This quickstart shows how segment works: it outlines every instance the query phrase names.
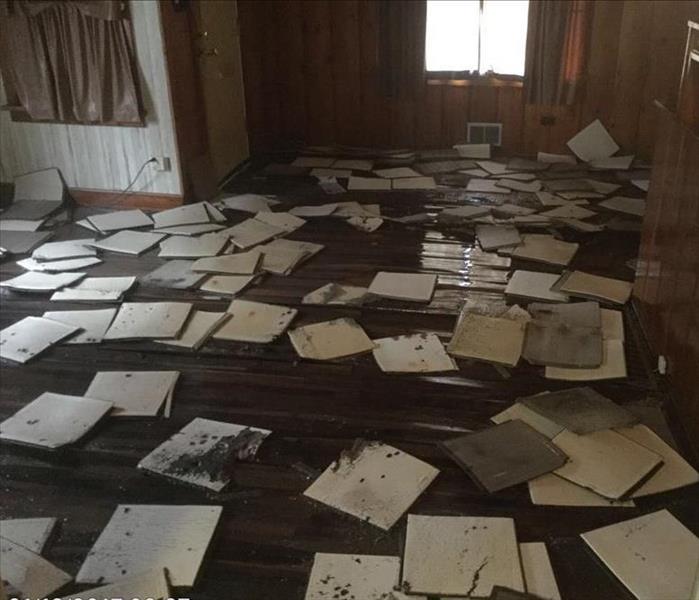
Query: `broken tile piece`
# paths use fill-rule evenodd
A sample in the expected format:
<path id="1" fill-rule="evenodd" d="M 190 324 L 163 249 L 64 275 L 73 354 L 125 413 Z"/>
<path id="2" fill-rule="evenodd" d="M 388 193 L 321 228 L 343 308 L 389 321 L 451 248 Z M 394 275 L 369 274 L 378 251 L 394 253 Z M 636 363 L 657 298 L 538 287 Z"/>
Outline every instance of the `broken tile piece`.
<path id="1" fill-rule="evenodd" d="M 587 222 L 572 218 L 555 218 L 554 221 L 567 226 L 576 231 L 587 233 L 599 232 L 604 230 L 604 226 L 588 223 Z"/>
<path id="2" fill-rule="evenodd" d="M 262 270 L 279 275 L 288 275 L 293 269 L 314 256 L 324 248 L 323 245 L 314 243 L 301 241 L 278 238 L 255 248 L 263 254 L 261 266 Z"/>
<path id="3" fill-rule="evenodd" d="M 589 204 L 586 200 L 595 199 L 599 199 L 604 197 L 604 195 L 593 191 L 561 191 L 557 194 L 564 199 L 578 205 Z"/>
<path id="4" fill-rule="evenodd" d="M 569 203 L 541 213 L 540 215 L 551 219 L 558 218 L 571 218 L 581 220 L 595 216 L 597 213 L 584 208 L 574 203 L 569 201 Z"/>
<path id="5" fill-rule="evenodd" d="M 617 432 L 661 456 L 663 460 L 663 466 L 633 493 L 631 497 L 636 498 L 672 490 L 699 482 L 699 473 L 677 452 L 649 428 L 641 423 L 631 427 L 617 428 Z"/>
<path id="6" fill-rule="evenodd" d="M 433 294 L 437 279 L 436 275 L 424 273 L 403 273 L 387 272 L 381 271 L 376 274 L 368 289 L 368 293 L 378 296 L 391 299 L 420 302 L 430 302 Z"/>
<path id="7" fill-rule="evenodd" d="M 351 176 L 351 170 L 346 169 L 328 168 L 315 168 L 310 171 L 310 176 L 316 177 L 320 179 L 325 178 L 347 178 Z"/>
<path id="8" fill-rule="evenodd" d="M 621 427 L 629 427 L 637 422 L 637 418 L 631 413 L 589 387 L 577 387 L 553 392 L 548 392 L 518 399 L 520 403 L 542 416 L 579 435 L 583 435 L 597 431 Z"/>
<path id="9" fill-rule="evenodd" d="M 417 169 L 424 175 L 431 175 L 449 173 L 456 171 L 471 169 L 476 168 L 476 163 L 472 161 L 460 159 L 461 160 L 450 160 L 426 162 L 415 165 Z M 483 172 L 483 176 L 487 176 L 487 172 Z"/>
<path id="10" fill-rule="evenodd" d="M 81 281 L 78 285 L 55 292 L 51 297 L 51 301 L 65 300 L 68 301 L 118 301 L 133 286 L 136 281 L 136 277 L 130 277 L 88 277 Z"/>
<path id="11" fill-rule="evenodd" d="M 574 506 L 597 507 L 635 507 L 633 500 L 610 500 L 584 487 L 575 484 L 554 474 L 545 474 L 528 482 L 530 498 L 533 504 L 548 506 Z"/>
<path id="12" fill-rule="evenodd" d="M 699 539 L 666 509 L 583 533 L 581 537 L 622 583 L 640 600 L 651 600 L 663 598 L 690 598 L 694 584 L 699 553 Z"/>
<path id="13" fill-rule="evenodd" d="M 236 295 L 240 293 L 257 278 L 253 275 L 216 275 L 207 279 L 199 288 L 201 291 L 215 294 Z"/>
<path id="14" fill-rule="evenodd" d="M 506 164 L 505 164 L 490 160 L 482 160 L 480 161 L 476 161 L 478 167 L 485 170 L 492 175 L 500 175 L 508 173 L 508 168 Z"/>
<path id="15" fill-rule="evenodd" d="M 303 358 L 318 360 L 329 360 L 351 356 L 371 351 L 375 346 L 358 323 L 353 319 L 343 318 L 317 323 L 296 328 L 288 333 L 290 340 L 296 351 Z"/>
<path id="16" fill-rule="evenodd" d="M 156 233 L 126 230 L 122 230 L 108 237 L 92 243 L 93 247 L 106 251 L 134 255 L 140 255 L 156 245 L 165 237 L 165 235 Z"/>
<path id="17" fill-rule="evenodd" d="M 436 189 L 437 186 L 434 178 L 430 176 L 425 176 L 421 177 L 408 177 L 392 179 L 392 190 L 423 190 Z"/>
<path id="18" fill-rule="evenodd" d="M 270 343 L 284 333 L 296 315 L 298 310 L 288 307 L 249 301 L 234 299 L 230 304 L 226 311 L 230 316 L 227 322 L 215 332 L 214 339 L 232 341 L 264 343 Z"/>
<path id="19" fill-rule="evenodd" d="M 383 219 L 376 217 L 363 217 L 355 216 L 347 219 L 347 222 L 358 230 L 370 233 L 376 231 L 383 223 Z"/>
<path id="20" fill-rule="evenodd" d="M 527 324 L 523 356 L 530 364 L 578 368 L 595 368 L 600 366 L 603 360 L 603 339 L 599 304 L 595 302 L 579 302 L 581 303 L 555 305 L 543 303 L 533 303 L 528 307 L 533 319 Z"/>
<path id="21" fill-rule="evenodd" d="M 204 272 L 200 273 L 192 271 L 192 266 L 199 261 L 183 260 L 168 260 L 164 264 L 145 275 L 140 280 L 143 285 L 166 288 L 179 289 L 189 289 L 194 287 L 208 275 Z"/>
<path id="22" fill-rule="evenodd" d="M 546 546 L 543 542 L 519 543 L 520 553 L 524 575 L 525 583 L 527 591 L 542 600 L 561 600 L 560 592 L 555 577 Z"/>
<path id="23" fill-rule="evenodd" d="M 478 517 L 428 516 L 409 514 L 403 563 L 402 588 L 416 594 L 451 596 L 487 597 L 495 584 L 525 591 L 513 519 L 508 518 Z"/>
<path id="24" fill-rule="evenodd" d="M 479 193 L 506 194 L 510 194 L 511 190 L 497 185 L 497 181 L 489 179 L 471 178 L 466 187 L 466 192 Z"/>
<path id="25" fill-rule="evenodd" d="M 400 592 L 393 592 L 399 581 L 400 561 L 399 557 L 383 556 L 316 553 L 314 559 L 304 600 L 328 600 L 334 597 L 340 598 L 370 600 L 383 600 L 394 599 L 398 600 L 403 596 L 395 596 Z M 410 596 L 416 600 L 426 600 L 420 596 Z"/>
<path id="26" fill-rule="evenodd" d="M 165 405 L 164 416 L 168 416 L 175 386 L 180 375 L 179 371 L 104 371 L 96 373 L 85 393 L 86 397 L 107 401 L 113 404 L 112 417 L 145 417 L 156 416 Z"/>
<path id="27" fill-rule="evenodd" d="M 564 428 L 558 424 L 528 408 L 523 404 L 517 402 L 508 408 L 493 416 L 490 420 L 496 424 L 500 424 L 508 421 L 517 420 L 522 421 L 549 439 L 552 439 L 561 432 Z"/>
<path id="28" fill-rule="evenodd" d="M 0 248 L 4 249 L 11 254 L 25 254 L 30 252 L 55 234 L 53 231 L 9 231 L 3 230 L 0 240 Z"/>
<path id="29" fill-rule="evenodd" d="M 574 296 L 601 300 L 625 305 L 631 295 L 633 284 L 627 281 L 595 275 L 581 271 L 570 271 L 564 273 L 555 286 L 555 290 Z"/>
<path id="30" fill-rule="evenodd" d="M 537 157 L 537 161 L 541 163 L 554 164 L 567 164 L 576 165 L 577 163 L 575 156 L 567 154 L 563 155 L 559 154 L 555 154 L 542 152 L 538 152 Z"/>
<path id="31" fill-rule="evenodd" d="M 437 476 L 439 471 L 428 464 L 391 446 L 378 442 L 368 442 L 358 441 L 351 450 L 346 451 L 322 473 L 304 493 L 306 496 L 386 530 L 393 526 Z"/>
<path id="32" fill-rule="evenodd" d="M 197 258 L 215 256 L 221 252 L 228 242 L 228 236 L 223 232 L 228 232 L 231 228 L 197 237 L 171 236 L 160 243 L 159 258 Z"/>
<path id="33" fill-rule="evenodd" d="M 326 217 L 333 214 L 337 207 L 337 203 L 328 203 L 330 204 L 296 206 L 289 210 L 289 214 L 307 218 L 320 217 Z"/>
<path id="34" fill-rule="evenodd" d="M 71 581 L 72 577 L 39 555 L 8 539 L 0 536 L 0 561 L 2 565 L 2 578 L 24 598 L 47 598 Z"/>
<path id="35" fill-rule="evenodd" d="M 13 290 L 23 292 L 42 292 L 55 291 L 72 284 L 85 277 L 86 273 L 75 273 L 71 272 L 61 273 L 49 273 L 34 271 L 28 271 L 15 277 L 0 282 L 0 287 L 6 287 Z"/>
<path id="36" fill-rule="evenodd" d="M 264 212 L 260 212 L 255 215 L 255 219 L 264 223 L 280 229 L 286 232 L 292 232 L 304 225 L 307 221 L 297 216 L 295 216 L 287 212 L 273 212 L 268 211 Z"/>
<path id="37" fill-rule="evenodd" d="M 206 223 L 210 220 L 208 211 L 203 201 L 199 203 L 184 205 L 154 213 L 152 216 L 155 228 L 163 228 Z"/>
<path id="38" fill-rule="evenodd" d="M 78 327 L 66 325 L 52 320 L 39 317 L 26 317 L 0 331 L 0 357 L 20 363 L 25 363 L 51 346 L 80 330 Z"/>
<path id="39" fill-rule="evenodd" d="M 57 518 L 22 518 L 20 519 L 12 519 L 0 520 L 0 529 L 1 537 L 21 546 L 34 553 L 41 554 L 55 527 L 57 522 Z"/>
<path id="40" fill-rule="evenodd" d="M 485 316 L 470 313 L 462 315 L 447 348 L 451 355 L 459 357 L 476 359 L 513 367 L 519 362 L 523 346 L 525 333 L 525 323 L 510 319 Z"/>
<path id="41" fill-rule="evenodd" d="M 559 279 L 559 275 L 553 274 L 520 270 L 515 270 L 506 287 L 505 294 L 512 297 L 530 300 L 537 300 L 549 302 L 568 302 L 568 297 L 566 294 L 552 290 L 551 286 L 555 284 Z"/>
<path id="42" fill-rule="evenodd" d="M 81 600 L 89 598 L 102 599 L 116 599 L 124 598 L 160 600 L 169 600 L 171 596 L 169 585 L 165 570 L 161 568 L 123 579 L 111 584 L 63 597 L 59 600 Z"/>
<path id="43" fill-rule="evenodd" d="M 641 217 L 645 214 L 646 204 L 645 199 L 639 198 L 633 198 L 622 196 L 615 196 L 599 203 L 599 205 L 610 210 Z"/>
<path id="44" fill-rule="evenodd" d="M 94 243 L 95 239 L 88 239 L 52 242 L 48 242 L 41 245 L 32 252 L 32 259 L 43 261 L 50 261 L 74 258 L 78 258 L 91 257 L 96 255 L 96 251 L 87 244 Z"/>
<path id="45" fill-rule="evenodd" d="M 546 366 L 545 371 L 545 378 L 552 379 L 572 381 L 597 381 L 601 380 L 623 378 L 627 376 L 626 361 L 623 341 L 619 340 L 603 340 L 602 361 L 599 367 L 585 368 L 570 368 L 564 367 Z"/>
<path id="46" fill-rule="evenodd" d="M 406 178 L 419 177 L 421 174 L 409 167 L 396 167 L 394 168 L 379 169 L 374 171 L 375 174 L 381 177 L 390 179 L 397 178 Z"/>
<path id="47" fill-rule="evenodd" d="M 536 212 L 536 210 L 511 203 L 505 203 L 490 207 L 495 216 L 507 218 L 518 216 L 529 216 Z"/>
<path id="48" fill-rule="evenodd" d="M 88 222 L 94 227 L 96 227 L 99 231 L 104 233 L 118 230 L 152 226 L 153 222 L 151 218 L 140 209 L 133 210 L 121 210 L 103 214 L 93 215 L 87 217 Z"/>
<path id="49" fill-rule="evenodd" d="M 263 211 L 270 210 L 270 207 L 280 202 L 270 197 L 257 194 L 241 194 L 239 195 L 229 196 L 225 197 L 220 200 L 221 204 L 226 208 L 245 212 L 256 213 Z"/>
<path id="50" fill-rule="evenodd" d="M 87 257 L 74 259 L 58 260 L 46 262 L 40 262 L 32 258 L 28 258 L 17 261 L 17 265 L 29 271 L 34 271 L 58 273 L 62 272 L 79 270 L 102 263 L 101 259 L 94 257 Z"/>
<path id="51" fill-rule="evenodd" d="M 590 168 L 596 170 L 626 170 L 630 169 L 635 157 L 634 155 L 627 155 L 623 156 L 613 156 L 591 160 L 589 163 Z"/>
<path id="52" fill-rule="evenodd" d="M 367 288 L 355 286 L 347 286 L 333 283 L 329 283 L 305 295 L 302 300 L 302 304 L 331 305 L 361 305 L 367 298 L 368 292 Z"/>
<path id="53" fill-rule="evenodd" d="M 522 181 L 516 178 L 510 178 L 507 174 L 502 178 L 496 181 L 497 186 L 516 191 L 533 193 L 541 190 L 542 184 L 540 180 L 526 181 Z"/>
<path id="54" fill-rule="evenodd" d="M 74 396 L 45 392 L 0 424 L 0 439 L 10 442 L 54 449 L 77 441 L 111 410 L 112 406 L 111 402 L 85 397 Z"/>
<path id="55" fill-rule="evenodd" d="M 564 199 L 558 195 L 545 191 L 537 191 L 535 193 L 540 203 L 544 206 L 567 206 L 569 203 L 569 201 Z"/>
<path id="56" fill-rule="evenodd" d="M 221 492 L 230 482 L 233 471 L 232 463 L 237 460 L 248 460 L 253 458 L 259 447 L 271 432 L 269 430 L 200 418 L 196 418 L 154 450 L 138 463 L 138 468 L 153 473 L 181 482 L 217 492 Z"/>
<path id="57" fill-rule="evenodd" d="M 266 223 L 255 218 L 248 219 L 221 232 L 229 236 L 232 242 L 239 248 L 244 250 L 267 241 L 273 238 L 283 235 L 286 231 L 280 227 Z"/>
<path id="58" fill-rule="evenodd" d="M 407 335 L 377 339 L 372 340 L 376 345 L 372 352 L 377 363 L 383 372 L 394 373 L 401 373 L 406 372 L 423 373 L 453 371 L 459 369 L 454 361 L 446 352 L 438 336 L 434 334 L 419 334 Z"/>
<path id="59" fill-rule="evenodd" d="M 192 587 L 222 511 L 222 506 L 119 505 L 87 556 L 76 578 L 76 582 L 83 584 L 111 582 L 149 570 L 166 567 L 173 587 Z"/>
<path id="60" fill-rule="evenodd" d="M 365 177 L 351 176 L 348 181 L 347 189 L 351 191 L 364 191 L 368 190 L 381 191 L 391 190 L 391 180 L 386 178 L 376 177 L 371 178 Z"/>
<path id="61" fill-rule="evenodd" d="M 623 342 L 625 339 L 623 313 L 620 311 L 601 308 L 600 310 L 603 340 L 620 340 Z"/>
<path id="62" fill-rule="evenodd" d="M 463 158 L 473 158 L 486 159 L 490 158 L 491 152 L 491 144 L 469 143 L 467 144 L 458 144 L 453 146 L 453 149 L 457 151 L 459 156 Z"/>
<path id="63" fill-rule="evenodd" d="M 568 265 L 575 255 L 579 247 L 579 244 L 562 241 L 555 238 L 554 236 L 541 234 L 529 234 L 522 236 L 522 241 L 515 249 L 512 254 L 513 257 L 539 262 L 556 265 Z"/>
<path id="64" fill-rule="evenodd" d="M 194 236 L 217 231 L 224 229 L 223 225 L 216 223 L 202 223 L 200 224 L 184 225 L 155 229 L 151 233 L 170 235 Z"/>
<path id="65" fill-rule="evenodd" d="M 618 151 L 619 147 L 598 118 L 591 123 L 575 135 L 567 142 L 567 146 L 583 161 L 587 162 L 610 157 Z"/>
<path id="66" fill-rule="evenodd" d="M 439 215 L 439 219 L 442 220 L 470 219 L 487 215 L 491 212 L 492 207 L 488 206 L 465 205 L 457 207 L 444 209 Z"/>
<path id="67" fill-rule="evenodd" d="M 44 312 L 43 317 L 55 321 L 82 329 L 79 333 L 67 339 L 64 343 L 69 344 L 95 344 L 101 342 L 117 311 L 116 307 L 107 309 L 66 311 L 50 311 Z"/>
<path id="68" fill-rule="evenodd" d="M 441 446 L 452 459 L 478 484 L 491 493 L 525 482 L 561 467 L 566 462 L 567 456 L 543 435 L 522 421 L 518 420 L 511 420 L 490 428 L 441 442 Z"/>
<path id="69" fill-rule="evenodd" d="M 478 225 L 476 228 L 476 235 L 479 244 L 484 251 L 496 250 L 503 247 L 516 246 L 521 243 L 521 236 L 516 228 L 508 225 Z"/>
<path id="70" fill-rule="evenodd" d="M 587 488 L 607 498 L 616 500 L 626 497 L 646 478 L 662 464 L 661 456 L 612 430 L 604 430 L 582 435 L 578 435 L 564 430 L 551 441 L 569 456 L 569 462 L 556 470 L 555 474 L 576 484 Z"/>
<path id="71" fill-rule="evenodd" d="M 176 338 L 181 331 L 192 308 L 191 303 L 177 302 L 126 302 L 121 305 L 117 314 L 104 337 L 105 340 L 128 340 L 148 338 L 161 339 Z"/>
<path id="72" fill-rule="evenodd" d="M 197 350 L 213 335 L 214 331 L 224 323 L 230 317 L 226 312 L 209 312 L 201 310 L 194 310 L 190 315 L 182 333 L 177 339 L 167 340 L 160 340 L 156 342 L 173 346 Z"/>

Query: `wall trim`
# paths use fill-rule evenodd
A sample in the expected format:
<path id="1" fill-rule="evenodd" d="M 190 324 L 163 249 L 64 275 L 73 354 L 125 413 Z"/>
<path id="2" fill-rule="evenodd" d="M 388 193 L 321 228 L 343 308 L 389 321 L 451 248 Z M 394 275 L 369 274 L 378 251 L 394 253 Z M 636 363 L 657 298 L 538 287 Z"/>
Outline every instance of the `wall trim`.
<path id="1" fill-rule="evenodd" d="M 175 207 L 184 204 L 184 196 L 176 194 L 163 194 L 143 192 L 137 192 L 121 194 L 119 190 L 102 190 L 79 188 L 69 188 L 70 194 L 78 205 L 120 208 L 144 208 L 163 209 Z"/>

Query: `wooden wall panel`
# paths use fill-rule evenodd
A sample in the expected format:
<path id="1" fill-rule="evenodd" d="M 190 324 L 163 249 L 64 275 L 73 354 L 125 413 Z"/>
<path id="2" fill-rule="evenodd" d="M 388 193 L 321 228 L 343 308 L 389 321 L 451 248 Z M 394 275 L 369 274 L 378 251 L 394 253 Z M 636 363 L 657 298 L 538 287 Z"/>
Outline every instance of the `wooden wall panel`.
<path id="1" fill-rule="evenodd" d="M 504 153 L 533 155 L 538 151 L 565 152 L 565 142 L 579 129 L 598 117 L 607 124 L 622 148 L 650 159 L 655 137 L 655 114 L 651 107 L 655 98 L 665 98 L 672 106 L 678 85 L 686 22 L 689 17 L 699 18 L 699 0 L 595 0 L 585 88 L 577 105 L 566 107 L 524 106 L 521 87 L 419 85 L 412 91 L 393 98 L 381 94 L 378 77 L 379 3 L 361 0 L 269 1 L 239 0 L 244 54 L 246 67 L 245 78 L 251 143 L 254 151 L 272 150 L 295 140 L 311 144 L 346 144 L 366 146 L 430 148 L 448 146 L 465 139 L 468 121 L 502 121 Z M 406 53 L 421 50 L 420 40 L 405 40 Z M 542 117 L 548 117 L 549 125 L 541 124 Z M 300 104 L 301 92 L 304 96 L 303 110 Z"/>
<path id="2" fill-rule="evenodd" d="M 699 201 L 699 138 L 683 125 L 673 113 L 664 108 L 656 108 L 659 112 L 657 119 L 660 132 L 657 144 L 643 230 L 634 295 L 644 329 L 654 351 L 668 359 L 669 375 L 677 392 L 677 408 L 687 429 L 689 438 L 699 451 L 699 318 Z"/>

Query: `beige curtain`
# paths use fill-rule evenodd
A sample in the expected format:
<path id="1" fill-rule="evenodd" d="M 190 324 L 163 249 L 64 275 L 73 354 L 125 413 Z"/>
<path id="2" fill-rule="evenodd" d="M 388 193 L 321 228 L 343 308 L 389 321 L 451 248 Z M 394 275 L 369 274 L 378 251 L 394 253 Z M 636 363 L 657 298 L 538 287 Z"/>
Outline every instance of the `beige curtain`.
<path id="1" fill-rule="evenodd" d="M 57 1 L 53 0 L 4 0 L 0 6 L 0 31 L 2 42 L 0 65 L 4 79 L 32 120 L 43 120 L 91 124 L 105 123 L 138 125 L 143 123 L 143 113 L 138 86 L 138 79 L 131 25 L 125 3 L 114 0 Z"/>
<path id="2" fill-rule="evenodd" d="M 525 97 L 527 103 L 548 105 L 571 104 L 575 102 L 584 77 L 593 2 L 585 0 L 530 0 L 525 70 Z"/>

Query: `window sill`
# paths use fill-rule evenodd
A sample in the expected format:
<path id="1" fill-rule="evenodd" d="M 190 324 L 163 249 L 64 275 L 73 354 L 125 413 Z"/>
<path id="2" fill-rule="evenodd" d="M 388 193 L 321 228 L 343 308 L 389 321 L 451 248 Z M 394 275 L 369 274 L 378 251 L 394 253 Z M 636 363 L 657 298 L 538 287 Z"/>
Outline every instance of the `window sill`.
<path id="1" fill-rule="evenodd" d="M 472 75 L 459 73 L 425 72 L 427 85 L 443 85 L 461 87 L 475 86 L 498 87 L 512 87 L 519 88 L 523 87 L 523 77 L 512 75 Z"/>
<path id="2" fill-rule="evenodd" d="M 134 128 L 142 128 L 146 127 L 145 118 L 139 123 L 125 123 L 112 121 L 98 122 L 83 122 L 72 120 L 60 120 L 38 119 L 32 119 L 23 106 L 11 105 L 1 105 L 0 111 L 10 113 L 10 117 L 12 122 L 32 124 L 59 124 L 70 125 L 93 126 L 127 127 Z"/>

